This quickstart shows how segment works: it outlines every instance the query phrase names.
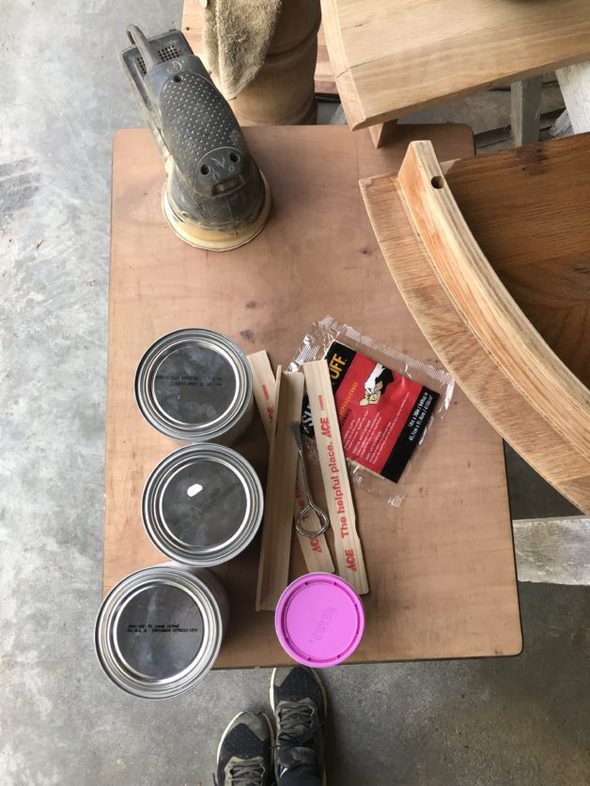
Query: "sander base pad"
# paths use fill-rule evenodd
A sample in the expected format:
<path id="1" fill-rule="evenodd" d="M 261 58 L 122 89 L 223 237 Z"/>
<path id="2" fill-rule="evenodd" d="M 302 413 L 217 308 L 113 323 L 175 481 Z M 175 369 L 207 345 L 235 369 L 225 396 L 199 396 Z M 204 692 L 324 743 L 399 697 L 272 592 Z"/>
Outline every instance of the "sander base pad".
<path id="1" fill-rule="evenodd" d="M 220 252 L 234 249 L 244 245 L 256 237 L 263 229 L 269 216 L 271 204 L 270 190 L 266 178 L 261 174 L 264 184 L 265 194 L 263 206 L 256 220 L 250 224 L 242 226 L 234 234 L 229 234 L 220 230 L 207 229 L 192 221 L 179 218 L 173 209 L 168 198 L 166 188 L 164 188 L 162 199 L 162 206 L 164 215 L 171 227 L 179 238 L 193 247 Z"/>

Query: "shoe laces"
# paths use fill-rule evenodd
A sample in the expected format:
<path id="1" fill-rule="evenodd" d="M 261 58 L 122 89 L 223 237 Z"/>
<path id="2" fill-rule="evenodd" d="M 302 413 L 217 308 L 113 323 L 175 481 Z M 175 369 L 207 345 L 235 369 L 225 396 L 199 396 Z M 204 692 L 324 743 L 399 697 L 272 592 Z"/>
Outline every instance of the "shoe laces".
<path id="1" fill-rule="evenodd" d="M 228 773 L 231 779 L 227 786 L 263 786 L 263 780 L 265 773 L 263 765 L 257 761 L 244 761 L 231 766 Z"/>
<path id="2" fill-rule="evenodd" d="M 313 703 L 305 701 L 292 702 L 284 701 L 280 703 L 277 709 L 278 729 L 277 742 L 288 742 L 300 744 L 308 741 L 320 730 L 320 724 L 317 709 Z"/>

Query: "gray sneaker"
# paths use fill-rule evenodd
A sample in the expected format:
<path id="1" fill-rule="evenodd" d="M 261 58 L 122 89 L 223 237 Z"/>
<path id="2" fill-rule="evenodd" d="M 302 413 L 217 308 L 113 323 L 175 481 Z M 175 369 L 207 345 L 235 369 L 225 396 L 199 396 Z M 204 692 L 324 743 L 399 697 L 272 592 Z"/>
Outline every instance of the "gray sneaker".
<path id="1" fill-rule="evenodd" d="M 327 708 L 327 698 L 325 689 L 317 672 L 303 666 L 295 666 L 288 668 L 274 669 L 271 679 L 270 699 L 276 722 L 275 775 L 278 780 L 287 770 L 307 764 L 317 770 L 323 784 L 326 779 L 324 759 L 324 739 L 323 728 L 326 720 Z"/>
<path id="2" fill-rule="evenodd" d="M 269 786 L 273 782 L 272 763 L 273 734 L 270 719 L 264 714 L 256 714 L 249 712 L 240 712 L 229 724 L 223 734 L 218 749 L 215 782 L 217 786 Z"/>

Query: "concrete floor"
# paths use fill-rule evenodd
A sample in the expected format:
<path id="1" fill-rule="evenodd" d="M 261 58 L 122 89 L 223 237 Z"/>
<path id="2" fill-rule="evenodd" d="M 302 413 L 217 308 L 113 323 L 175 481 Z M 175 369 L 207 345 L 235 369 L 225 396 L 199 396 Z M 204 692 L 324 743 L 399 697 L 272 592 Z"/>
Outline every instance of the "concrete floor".
<path id="1" fill-rule="evenodd" d="M 53 0 L 14 0 L 4 4 L 0 46 L 3 78 L 0 82 L 0 265 L 0 334 L 1 338 L 0 441 L 1 638 L 0 643 L 0 786 L 198 786 L 209 783 L 218 734 L 238 708 L 264 705 L 269 675 L 267 671 L 213 673 L 199 689 L 175 701 L 148 703 L 129 698 L 110 685 L 97 667 L 92 644 L 93 621 L 101 593 L 104 423 L 106 363 L 111 137 L 118 126 L 142 125 L 116 58 L 125 43 L 124 26 L 133 21 L 154 32 L 179 24 L 181 2 L 157 0 Z M 344 667 L 326 673 L 331 697 L 331 783 L 343 786 L 446 786 L 459 785 L 584 786 L 590 782 L 589 638 L 590 588 L 524 583 L 521 588 L 526 651 L 518 659 Z M 568 513 L 532 488 L 529 469 L 511 459 L 513 488 L 521 517 Z"/>

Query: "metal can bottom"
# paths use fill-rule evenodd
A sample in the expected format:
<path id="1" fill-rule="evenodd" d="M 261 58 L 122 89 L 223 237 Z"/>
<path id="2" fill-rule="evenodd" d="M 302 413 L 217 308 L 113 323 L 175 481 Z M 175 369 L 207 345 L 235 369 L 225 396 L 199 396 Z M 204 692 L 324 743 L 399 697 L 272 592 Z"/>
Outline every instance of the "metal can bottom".
<path id="1" fill-rule="evenodd" d="M 142 518 L 148 535 L 156 547 L 171 560 L 186 566 L 208 568 L 223 564 L 241 553 L 253 541 L 262 520 L 264 501 L 263 490 L 255 470 L 244 457 L 231 448 L 211 443 L 183 447 L 166 456 L 151 473 L 145 485 L 142 497 Z"/>
<path id="2" fill-rule="evenodd" d="M 203 328 L 185 328 L 168 334 L 155 341 L 145 352 L 138 365 L 135 377 L 135 396 L 140 411 L 149 424 L 165 435 L 179 442 L 195 443 L 210 442 L 229 444 L 237 439 L 249 425 L 254 410 L 252 374 L 248 361 L 240 348 L 225 335 Z"/>
<path id="3" fill-rule="evenodd" d="M 99 661 L 107 676 L 119 687 L 134 696 L 151 699 L 173 697 L 181 694 L 198 684 L 214 666 L 229 620 L 229 601 L 222 583 L 210 570 L 185 567 L 169 563 L 140 570 L 127 576 L 115 586 L 103 601 L 97 617 L 95 632 L 95 645 Z"/>

